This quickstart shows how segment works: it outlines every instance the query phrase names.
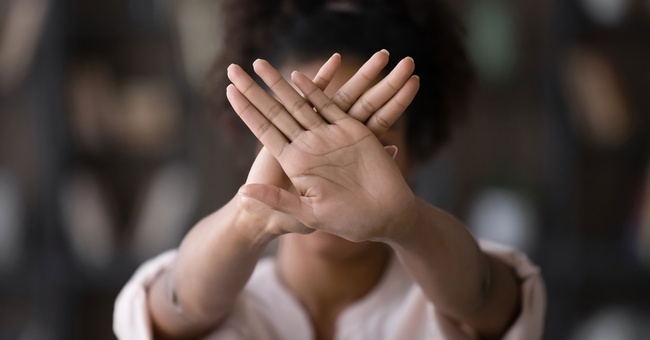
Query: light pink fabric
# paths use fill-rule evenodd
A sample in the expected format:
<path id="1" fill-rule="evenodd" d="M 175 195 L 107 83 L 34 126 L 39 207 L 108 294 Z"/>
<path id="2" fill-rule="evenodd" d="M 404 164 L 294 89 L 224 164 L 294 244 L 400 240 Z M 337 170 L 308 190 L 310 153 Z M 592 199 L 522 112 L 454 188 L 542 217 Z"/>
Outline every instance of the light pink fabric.
<path id="1" fill-rule="evenodd" d="M 475 339 L 476 337 L 461 330 L 450 320 L 435 311 L 435 307 L 427 301 L 421 290 L 404 270 L 395 258 L 381 281 L 367 296 L 348 308 L 339 316 L 335 338 L 340 340 L 357 339 Z M 241 295 L 231 316 L 221 327 L 210 334 L 207 339 L 303 340 L 313 338 L 309 317 L 294 296 L 279 282 L 274 269 L 275 262 L 271 257 L 260 261 Z M 480 242 L 482 249 L 512 267 L 521 280 L 522 300 L 521 313 L 504 338 L 508 340 L 529 339 L 541 339 L 542 335 L 546 303 L 544 286 L 538 269 L 520 252 L 488 242 Z M 147 312 L 147 289 L 157 276 L 171 266 L 175 257 L 175 251 L 169 251 L 143 264 L 123 289 L 116 300 L 114 312 L 114 331 L 119 339 L 151 339 L 150 321 Z"/>

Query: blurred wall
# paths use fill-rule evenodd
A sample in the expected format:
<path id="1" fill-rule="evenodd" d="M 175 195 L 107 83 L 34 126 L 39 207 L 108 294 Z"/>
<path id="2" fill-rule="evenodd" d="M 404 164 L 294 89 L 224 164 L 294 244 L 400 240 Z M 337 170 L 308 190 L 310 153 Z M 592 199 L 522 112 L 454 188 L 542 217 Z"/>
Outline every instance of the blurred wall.
<path id="1" fill-rule="evenodd" d="M 243 182 L 251 156 L 239 154 L 221 138 L 210 116 L 203 79 L 220 47 L 220 15 L 216 0 L 152 1 L 10 0 L 0 3 L 0 339 L 111 339 L 112 306 L 115 296 L 141 262 L 176 245 L 193 224 L 225 203 Z M 649 97 L 650 3 L 640 0 L 582 0 L 562 1 L 464 0 L 453 3 L 467 24 L 467 45 L 479 75 L 470 121 L 458 130 L 450 147 L 418 173 L 416 190 L 423 197 L 463 218 L 475 235 L 520 247 L 541 267 L 549 292 L 547 339 L 647 339 L 650 316 L 650 244 Z"/>

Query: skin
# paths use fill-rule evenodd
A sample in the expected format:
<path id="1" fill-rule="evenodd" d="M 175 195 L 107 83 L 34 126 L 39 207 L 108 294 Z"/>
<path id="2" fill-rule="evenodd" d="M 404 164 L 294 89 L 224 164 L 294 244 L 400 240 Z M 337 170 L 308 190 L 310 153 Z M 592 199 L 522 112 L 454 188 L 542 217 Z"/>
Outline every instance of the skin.
<path id="1" fill-rule="evenodd" d="M 379 52 L 358 70 L 356 75 L 339 87 L 361 64 L 354 61 L 341 65 L 337 55 L 330 59 L 311 80 L 300 72 L 291 72 L 291 78 L 308 102 L 264 60 L 255 61 L 254 70 L 272 90 L 278 100 L 270 96 L 236 65 L 230 65 L 228 72 L 231 82 L 226 94 L 234 109 L 264 146 L 255 160 L 246 183 L 229 203 L 197 224 L 183 240 L 172 270 L 161 275 L 149 290 L 149 311 L 158 337 L 185 337 L 201 335 L 217 327 L 227 316 L 267 244 L 279 235 L 283 235 L 277 257 L 279 279 L 297 296 L 310 316 L 318 339 L 333 339 L 336 320 L 340 312 L 366 294 L 379 282 L 390 255 L 394 253 L 437 309 L 487 338 L 502 335 L 518 312 L 519 289 L 515 277 L 505 265 L 481 252 L 475 241 L 460 222 L 448 214 L 415 197 L 403 176 L 413 170 L 408 160 L 403 127 L 398 120 L 417 90 L 419 78 L 411 76 L 414 66 L 412 58 L 405 59 L 383 79 L 372 86 L 388 58 L 387 52 Z M 295 65 L 312 77 L 320 62 Z M 169 297 L 169 287 L 175 288 L 180 313 Z M 393 159 L 397 148 L 383 146 L 382 142 L 399 147 L 402 158 Z M 332 79 L 336 69 L 342 78 Z M 332 86 L 323 93 L 330 81 Z"/>

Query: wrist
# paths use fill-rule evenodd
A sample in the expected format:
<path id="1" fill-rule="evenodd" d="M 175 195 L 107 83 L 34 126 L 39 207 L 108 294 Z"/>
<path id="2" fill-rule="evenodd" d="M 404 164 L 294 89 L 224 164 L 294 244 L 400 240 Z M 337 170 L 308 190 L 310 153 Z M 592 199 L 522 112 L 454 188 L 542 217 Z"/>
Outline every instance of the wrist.
<path id="1" fill-rule="evenodd" d="M 181 244 L 180 249 L 182 254 L 186 248 L 196 249 L 205 247 L 210 248 L 218 239 L 222 240 L 227 237 L 229 244 L 239 248 L 253 250 L 257 249 L 261 251 L 278 235 L 270 232 L 266 226 L 267 222 L 258 214 L 252 213 L 244 207 L 239 194 L 234 197 L 221 209 L 203 218 L 188 234 Z"/>
<path id="2" fill-rule="evenodd" d="M 270 242 L 277 236 L 266 229 L 259 216 L 249 213 L 241 207 L 238 195 L 216 212 L 204 218 L 191 230 L 182 242 L 172 269 L 167 273 L 169 281 L 162 285 L 167 299 L 177 315 L 181 311 L 185 319 L 198 323 L 212 323 L 232 309 L 235 295 L 220 298 L 213 293 L 216 285 L 229 290 L 232 286 L 244 285 L 248 275 L 236 274 L 240 271 L 246 272 L 251 271 Z M 222 273 L 230 273 L 234 278 L 225 279 Z"/>
<path id="3" fill-rule="evenodd" d="M 235 206 L 235 217 L 233 226 L 244 242 L 248 242 L 252 247 L 266 247 L 272 240 L 281 235 L 273 225 L 272 219 L 269 215 L 266 206 L 262 207 L 263 204 L 249 197 L 237 193 L 232 202 Z"/>
<path id="4" fill-rule="evenodd" d="M 414 197 L 412 202 L 402 215 L 405 216 L 395 226 L 385 239 L 384 242 L 392 246 L 405 244 L 410 242 L 414 239 L 418 238 L 420 234 L 419 230 L 423 227 L 424 223 L 423 218 L 424 214 L 422 210 L 423 206 L 421 200 L 416 197 Z"/>

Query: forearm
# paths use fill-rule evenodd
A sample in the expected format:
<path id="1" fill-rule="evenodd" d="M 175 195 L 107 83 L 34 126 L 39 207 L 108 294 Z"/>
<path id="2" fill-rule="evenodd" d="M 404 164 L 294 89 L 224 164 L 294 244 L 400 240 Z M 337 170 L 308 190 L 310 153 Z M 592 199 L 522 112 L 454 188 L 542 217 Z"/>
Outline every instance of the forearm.
<path id="1" fill-rule="evenodd" d="M 489 337 L 501 335 L 509 326 L 518 310 L 519 294 L 518 284 L 514 275 L 505 265 L 483 253 L 474 239 L 462 223 L 449 214 L 422 201 L 417 199 L 417 222 L 389 243 L 394 248 L 399 259 L 421 287 L 426 295 L 435 305 L 437 310 Z"/>
<path id="2" fill-rule="evenodd" d="M 258 260 L 268 243 L 273 237 L 257 224 L 262 222 L 256 221 L 239 208 L 239 195 L 218 211 L 202 220 L 190 231 L 181 244 L 177 257 L 172 269 L 162 274 L 149 290 L 149 312 L 155 332 L 160 336 L 183 338 L 202 334 L 216 326 L 225 318 L 232 309 L 237 297 L 249 278 Z"/>

